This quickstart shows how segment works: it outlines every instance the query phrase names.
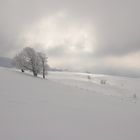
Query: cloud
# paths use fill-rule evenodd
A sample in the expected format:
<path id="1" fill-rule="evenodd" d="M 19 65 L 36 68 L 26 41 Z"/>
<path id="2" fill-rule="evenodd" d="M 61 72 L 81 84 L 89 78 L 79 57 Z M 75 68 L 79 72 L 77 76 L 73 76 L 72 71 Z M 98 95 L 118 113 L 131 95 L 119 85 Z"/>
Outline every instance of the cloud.
<path id="1" fill-rule="evenodd" d="M 64 55 L 65 55 L 64 52 L 68 54 L 67 55 L 71 53 L 75 53 L 78 54 L 84 52 L 84 53 L 89 52 L 90 52 L 93 50 L 93 46 L 95 38 L 91 38 L 93 37 L 92 33 L 92 29 L 90 25 L 90 23 L 84 21 L 83 23 L 80 23 L 76 20 L 72 19 L 72 17 L 68 15 L 65 11 L 59 11 L 52 15 L 42 19 L 38 22 L 33 25 L 27 29 L 25 31 L 23 35 L 27 46 L 34 46 L 34 44 L 42 44 L 43 47 L 47 49 L 48 54 L 55 55 L 55 54 L 60 56 L 59 54 Z"/>
<path id="2" fill-rule="evenodd" d="M 64 0 L 11 0 L 13 1 L 6 0 L 1 0 L 0 3 L 0 56 L 7 56 L 12 57 L 23 47 L 28 45 L 32 45 L 38 48 L 42 45 L 44 50 L 49 54 L 50 60 L 51 65 L 66 67 L 71 67 L 75 69 L 75 65 L 82 70 L 89 70 L 97 72 L 114 73 L 119 74 L 120 72 L 119 68 L 123 66 L 122 71 L 128 75 L 133 73 L 135 75 L 140 75 L 138 62 L 139 58 L 136 54 L 140 52 L 140 38 L 139 40 L 140 32 L 140 20 L 139 16 L 140 10 L 139 8 L 140 2 L 139 0 L 119 0 L 115 1 L 109 0 L 103 1 L 105 0 L 72 0 L 70 1 Z"/>

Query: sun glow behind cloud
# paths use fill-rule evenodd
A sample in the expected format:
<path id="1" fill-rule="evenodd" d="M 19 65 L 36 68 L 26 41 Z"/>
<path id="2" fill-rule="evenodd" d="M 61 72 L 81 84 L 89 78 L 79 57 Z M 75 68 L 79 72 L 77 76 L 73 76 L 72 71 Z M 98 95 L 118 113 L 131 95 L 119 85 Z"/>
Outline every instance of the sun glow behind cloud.
<path id="1" fill-rule="evenodd" d="M 26 45 L 32 46 L 35 44 L 42 44 L 42 46 L 46 49 L 54 48 L 59 47 L 66 47 L 66 48 L 70 54 L 70 52 L 74 53 L 85 52 L 89 52 L 93 51 L 93 44 L 95 47 L 95 34 L 93 37 L 93 31 L 91 27 L 90 23 L 86 23 L 86 22 L 81 20 L 81 22 L 78 21 L 77 23 L 76 18 L 75 19 L 69 16 L 64 12 L 61 11 L 51 16 L 49 16 L 46 18 L 41 19 L 38 23 L 35 24 L 29 29 L 24 33 L 24 37 L 26 42 Z"/>

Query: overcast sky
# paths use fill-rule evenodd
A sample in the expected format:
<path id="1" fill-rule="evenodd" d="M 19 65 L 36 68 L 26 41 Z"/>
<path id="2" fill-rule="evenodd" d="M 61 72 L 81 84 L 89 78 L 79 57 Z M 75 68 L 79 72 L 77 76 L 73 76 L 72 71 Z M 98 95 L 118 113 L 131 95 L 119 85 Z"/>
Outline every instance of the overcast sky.
<path id="1" fill-rule="evenodd" d="M 72 70 L 90 71 L 96 73 L 100 73 L 120 75 L 136 76 L 140 76 L 140 7 L 140 0 L 0 0 L 0 56 L 12 57 L 24 47 L 30 46 L 35 48 L 46 52 L 49 58 L 49 65 L 53 67 L 65 68 L 74 69 Z"/>

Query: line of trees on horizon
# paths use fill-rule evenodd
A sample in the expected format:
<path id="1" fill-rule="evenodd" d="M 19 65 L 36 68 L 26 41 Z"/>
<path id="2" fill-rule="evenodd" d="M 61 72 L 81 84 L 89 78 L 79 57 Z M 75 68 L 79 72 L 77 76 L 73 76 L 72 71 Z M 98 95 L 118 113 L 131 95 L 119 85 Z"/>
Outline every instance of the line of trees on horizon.
<path id="1" fill-rule="evenodd" d="M 47 75 L 48 68 L 47 59 L 48 59 L 45 53 L 41 52 L 38 52 L 33 49 L 34 48 L 29 47 L 25 47 L 23 50 L 14 57 L 14 61 L 17 68 L 21 70 L 23 72 L 25 72 L 27 69 L 27 71 L 31 71 L 36 78 L 39 75 L 37 74 L 42 74 L 42 75 L 45 80 L 45 76 Z"/>

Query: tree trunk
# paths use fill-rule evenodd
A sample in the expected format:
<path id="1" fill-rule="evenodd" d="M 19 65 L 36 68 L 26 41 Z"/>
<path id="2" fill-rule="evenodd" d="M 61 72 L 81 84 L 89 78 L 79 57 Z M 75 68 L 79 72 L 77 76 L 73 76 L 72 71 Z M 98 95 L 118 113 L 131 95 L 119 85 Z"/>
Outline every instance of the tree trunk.
<path id="1" fill-rule="evenodd" d="M 43 72 L 43 77 L 45 80 L 45 72 Z"/>
<path id="2" fill-rule="evenodd" d="M 22 70 L 21 68 L 21 72 L 24 72 L 23 68 Z"/>
<path id="3" fill-rule="evenodd" d="M 37 77 L 37 73 L 34 73 L 34 76 Z"/>
<path id="4" fill-rule="evenodd" d="M 43 61 L 43 77 L 45 80 L 45 65 Z"/>
<path id="5" fill-rule="evenodd" d="M 33 74 L 36 78 L 37 76 L 37 72 L 33 71 Z"/>

